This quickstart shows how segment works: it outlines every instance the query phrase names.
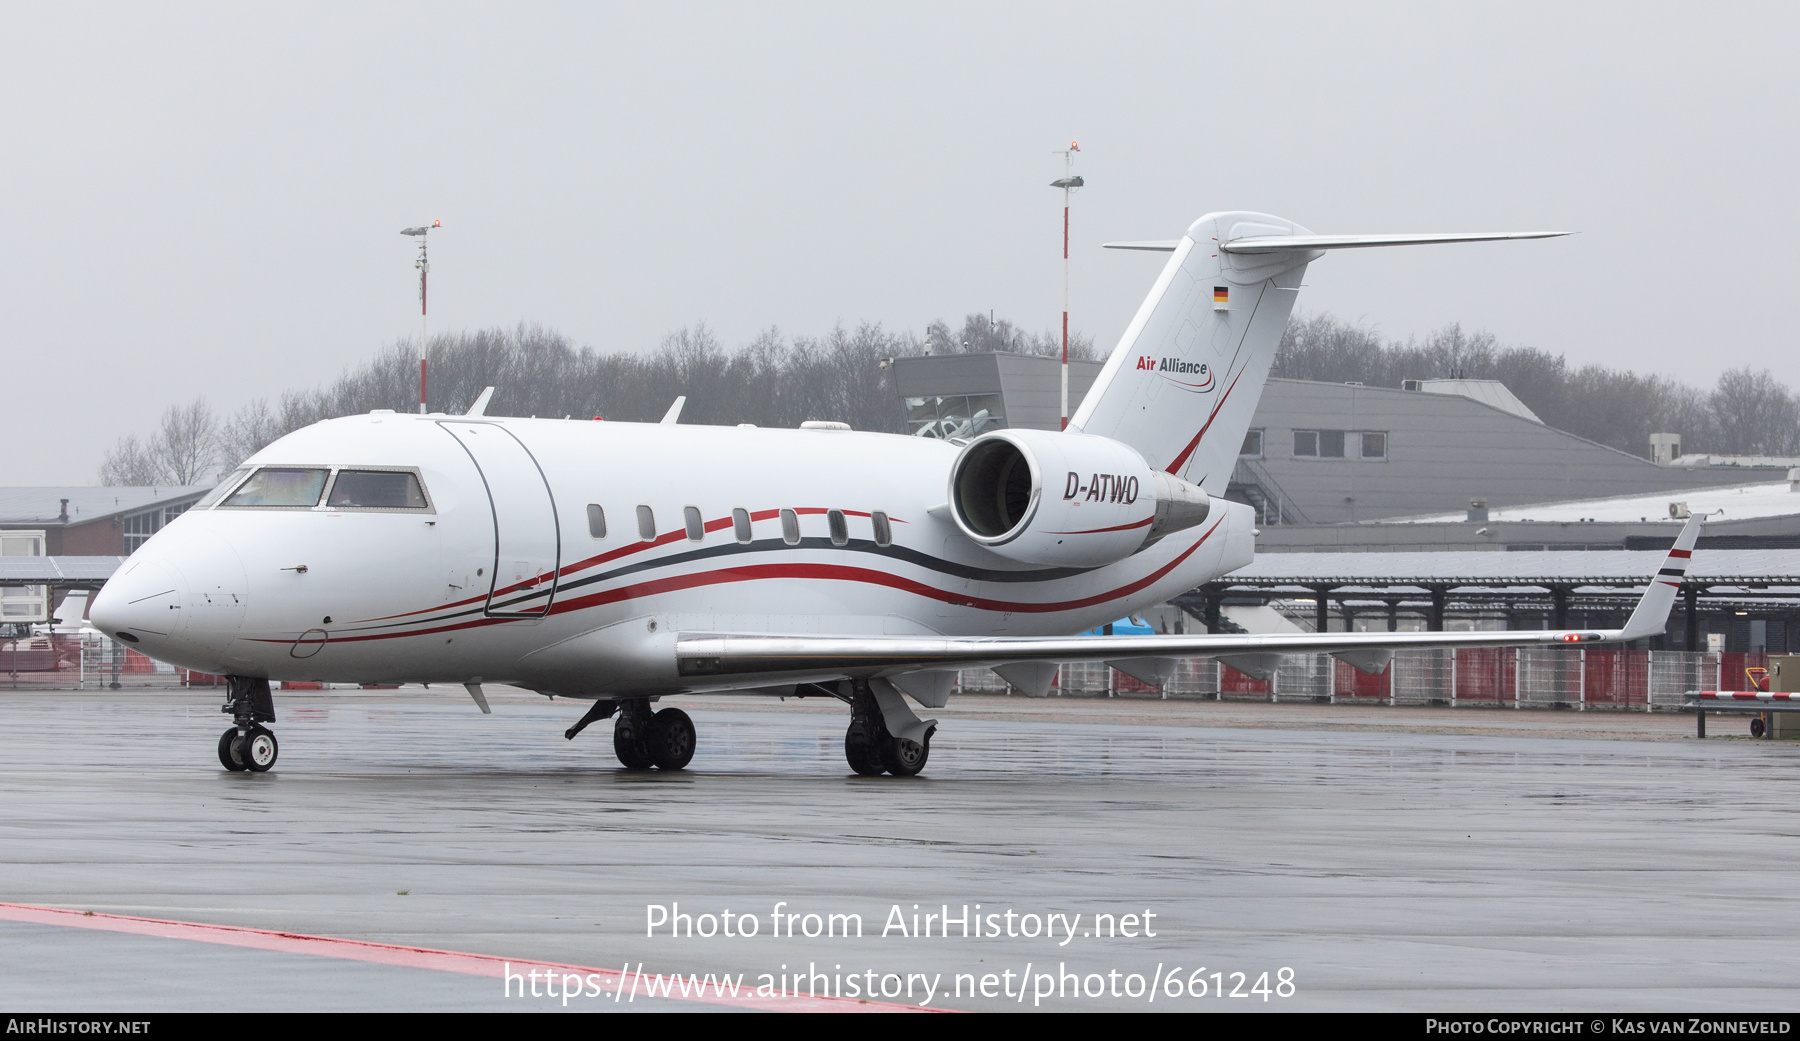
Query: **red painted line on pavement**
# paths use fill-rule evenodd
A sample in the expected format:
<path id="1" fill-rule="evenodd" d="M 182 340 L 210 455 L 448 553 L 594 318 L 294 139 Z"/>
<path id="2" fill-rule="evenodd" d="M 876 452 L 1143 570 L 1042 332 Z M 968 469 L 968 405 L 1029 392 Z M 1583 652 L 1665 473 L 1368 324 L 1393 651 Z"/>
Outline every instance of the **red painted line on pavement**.
<path id="1" fill-rule="evenodd" d="M 942 1012 L 950 1010 L 841 997 L 756 996 L 755 987 L 741 988 L 738 996 L 679 994 L 649 994 L 645 987 L 653 980 L 667 980 L 667 974 L 645 973 L 373 942 L 239 927 L 87 912 L 61 908 L 0 902 L 0 920 L 88 929 L 301 954 L 495 978 L 512 971 L 516 976 L 543 969 L 582 977 L 597 976 L 607 995 L 582 1000 L 625 1004 L 634 996 L 775 1011 L 839 1012 Z M 613 992 L 624 995 L 620 1002 L 611 1002 Z"/>

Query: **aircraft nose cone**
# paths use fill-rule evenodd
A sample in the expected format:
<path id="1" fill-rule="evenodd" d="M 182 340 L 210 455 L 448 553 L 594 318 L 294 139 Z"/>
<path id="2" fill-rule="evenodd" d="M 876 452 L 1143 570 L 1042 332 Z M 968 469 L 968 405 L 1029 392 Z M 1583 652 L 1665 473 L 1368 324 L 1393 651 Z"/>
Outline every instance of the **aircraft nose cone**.
<path id="1" fill-rule="evenodd" d="M 167 563 L 154 557 L 131 559 L 109 579 L 95 599 L 90 611 L 90 621 L 97 629 L 130 645 L 144 644 L 159 645 L 172 638 L 182 625 L 181 607 L 186 597 L 185 585 L 177 571 Z"/>
<path id="2" fill-rule="evenodd" d="M 124 643 L 165 662 L 208 672 L 223 672 L 231 663 L 225 656 L 241 628 L 245 610 L 245 572 L 240 558 L 228 541 L 202 519 L 183 516 L 152 538 L 109 580 L 95 600 L 89 616 L 95 627 Z"/>

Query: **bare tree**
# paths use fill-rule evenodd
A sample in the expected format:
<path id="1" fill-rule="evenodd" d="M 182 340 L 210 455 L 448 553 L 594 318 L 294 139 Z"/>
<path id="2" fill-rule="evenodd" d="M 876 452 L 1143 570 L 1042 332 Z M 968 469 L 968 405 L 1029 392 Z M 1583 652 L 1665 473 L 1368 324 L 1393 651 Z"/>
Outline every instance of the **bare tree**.
<path id="1" fill-rule="evenodd" d="M 105 455 L 99 474 L 101 484 L 108 486 L 150 486 L 169 483 L 160 461 L 152 450 L 146 448 L 135 435 L 126 435 Z"/>
<path id="2" fill-rule="evenodd" d="M 1714 451 L 1753 454 L 1788 454 L 1800 447 L 1800 402 L 1767 370 L 1755 370 L 1745 367 L 1723 372 L 1709 400 L 1718 432 L 1718 442 Z"/>
<path id="3" fill-rule="evenodd" d="M 217 475 L 219 443 L 219 425 L 203 396 L 184 406 L 170 406 L 164 413 L 160 429 L 152 444 L 152 451 L 158 456 L 170 481 L 179 485 L 191 485 Z"/>
<path id="4" fill-rule="evenodd" d="M 234 467 L 288 431 L 270 408 L 267 399 L 258 398 L 252 401 L 221 425 L 218 437 L 218 460 L 223 470 Z"/>
<path id="5" fill-rule="evenodd" d="M 1396 388 L 1404 379 L 1453 377 L 1501 380 L 1548 425 L 1639 456 L 1647 456 L 1649 434 L 1664 431 L 1679 433 L 1686 451 L 1780 453 L 1800 449 L 1799 402 L 1768 373 L 1738 370 L 1725 374 L 1712 394 L 1670 378 L 1591 365 L 1573 369 L 1563 356 L 1534 348 L 1503 345 L 1488 333 L 1468 334 L 1455 323 L 1419 339 L 1384 343 L 1376 329 L 1322 314 L 1293 317 L 1271 370 L 1274 376 L 1335 382 L 1354 381 Z"/>

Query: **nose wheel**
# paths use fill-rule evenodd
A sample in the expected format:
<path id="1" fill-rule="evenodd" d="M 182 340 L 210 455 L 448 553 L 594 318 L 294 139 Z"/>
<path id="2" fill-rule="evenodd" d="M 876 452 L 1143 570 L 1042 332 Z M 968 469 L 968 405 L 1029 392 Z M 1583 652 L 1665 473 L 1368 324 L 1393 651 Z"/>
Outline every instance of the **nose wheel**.
<path id="1" fill-rule="evenodd" d="M 232 772 L 266 772 L 275 764 L 279 753 L 278 741 L 272 732 L 260 726 L 254 726 L 247 732 L 241 733 L 237 727 L 228 728 L 220 737 L 218 745 L 219 759 L 224 768 Z"/>
<path id="2" fill-rule="evenodd" d="M 227 770 L 233 772 L 242 772 L 247 769 L 239 753 L 237 745 L 239 734 L 235 726 L 224 731 L 219 740 L 218 747 L 218 755 L 222 766 Z"/>
<path id="3" fill-rule="evenodd" d="M 217 750 L 220 763 L 227 770 L 233 772 L 267 772 L 278 759 L 279 747 L 276 735 L 260 724 L 276 720 L 269 683 L 266 679 L 227 676 L 228 698 L 220 711 L 233 715 L 234 725 L 221 734 Z"/>

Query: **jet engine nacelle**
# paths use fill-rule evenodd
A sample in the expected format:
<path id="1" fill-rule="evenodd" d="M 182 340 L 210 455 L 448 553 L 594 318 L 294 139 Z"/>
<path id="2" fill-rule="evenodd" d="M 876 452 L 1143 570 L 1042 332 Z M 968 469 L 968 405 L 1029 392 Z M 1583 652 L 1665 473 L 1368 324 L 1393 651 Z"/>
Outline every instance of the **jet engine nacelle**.
<path id="1" fill-rule="evenodd" d="M 977 437 L 962 450 L 951 470 L 948 501 L 955 523 L 968 538 L 1005 557 L 1027 563 L 1073 566 L 1100 566 L 1125 558 L 1147 542 L 1205 521 L 1211 505 L 1205 491 L 1169 474 L 1153 470 L 1133 447 L 1107 438 L 1076 433 L 1004 429 Z"/>

